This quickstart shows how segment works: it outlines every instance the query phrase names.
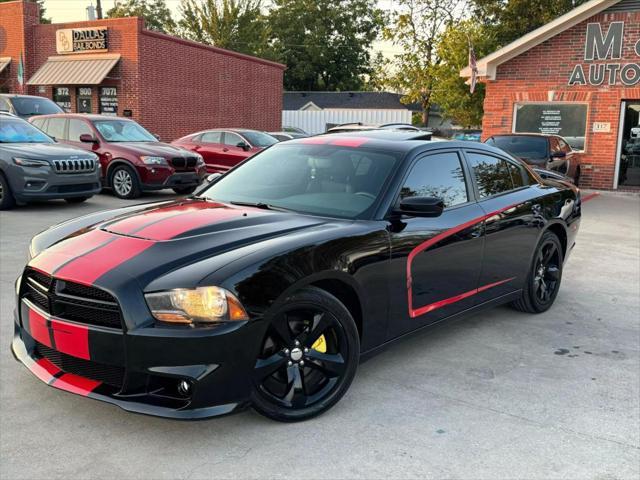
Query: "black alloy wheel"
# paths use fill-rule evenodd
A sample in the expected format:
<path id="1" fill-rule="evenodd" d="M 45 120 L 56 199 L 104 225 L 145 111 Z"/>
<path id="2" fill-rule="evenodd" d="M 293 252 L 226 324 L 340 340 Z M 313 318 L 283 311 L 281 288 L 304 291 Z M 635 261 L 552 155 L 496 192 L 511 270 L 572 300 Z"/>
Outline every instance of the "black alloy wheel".
<path id="1" fill-rule="evenodd" d="M 252 402 L 255 409 L 267 417 L 281 421 L 298 421 L 313 417 L 332 407 L 346 392 L 356 372 L 359 354 L 359 335 L 352 317 L 342 303 L 326 291 L 309 286 L 286 299 L 283 306 L 270 317 L 270 323 L 254 368 L 254 387 L 252 395 Z"/>
<path id="2" fill-rule="evenodd" d="M 562 275 L 563 257 L 562 247 L 558 238 L 553 232 L 546 231 L 541 238 L 535 253 L 530 273 L 520 299 L 516 300 L 512 305 L 519 310 L 531 313 L 540 313 L 549 309 L 554 302 L 559 290 Z"/>

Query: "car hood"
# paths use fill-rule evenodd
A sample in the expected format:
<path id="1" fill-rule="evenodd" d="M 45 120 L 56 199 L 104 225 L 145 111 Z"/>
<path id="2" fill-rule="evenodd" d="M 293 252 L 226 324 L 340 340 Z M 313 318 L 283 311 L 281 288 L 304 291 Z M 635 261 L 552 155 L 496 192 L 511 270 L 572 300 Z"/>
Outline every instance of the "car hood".
<path id="1" fill-rule="evenodd" d="M 189 156 L 193 156 L 193 153 L 185 149 L 173 145 L 160 142 L 113 142 L 108 144 L 120 150 L 133 155 L 162 156 L 167 158 Z"/>
<path id="2" fill-rule="evenodd" d="M 69 232 L 71 224 L 63 224 L 59 228 L 66 233 L 59 241 L 35 256 L 29 266 L 62 279 L 88 285 L 107 285 L 118 276 L 117 284 L 124 278 L 134 279 L 144 286 L 159 276 L 205 259 L 251 244 L 259 244 L 264 241 L 306 230 L 323 227 L 329 220 L 310 216 L 229 205 L 205 200 L 189 199 L 149 206 L 122 214 L 117 209 L 109 216 L 91 225 Z M 55 228 L 42 234 L 51 239 L 55 237 Z"/>
<path id="3" fill-rule="evenodd" d="M 2 145 L 2 150 L 7 153 L 12 157 L 24 157 L 34 159 L 50 160 L 75 158 L 82 159 L 95 158 L 95 156 L 81 149 L 57 143 L 52 143 L 48 144 L 42 143 L 7 143 Z"/>

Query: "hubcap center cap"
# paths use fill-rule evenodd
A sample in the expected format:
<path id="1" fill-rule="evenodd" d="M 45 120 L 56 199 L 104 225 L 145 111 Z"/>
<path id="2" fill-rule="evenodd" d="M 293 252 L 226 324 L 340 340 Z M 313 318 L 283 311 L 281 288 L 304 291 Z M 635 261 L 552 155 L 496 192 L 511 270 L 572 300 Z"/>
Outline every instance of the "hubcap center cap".
<path id="1" fill-rule="evenodd" d="M 292 349 L 290 353 L 290 357 L 292 360 L 297 362 L 298 361 L 302 359 L 303 353 L 301 349 L 296 347 L 297 348 Z"/>

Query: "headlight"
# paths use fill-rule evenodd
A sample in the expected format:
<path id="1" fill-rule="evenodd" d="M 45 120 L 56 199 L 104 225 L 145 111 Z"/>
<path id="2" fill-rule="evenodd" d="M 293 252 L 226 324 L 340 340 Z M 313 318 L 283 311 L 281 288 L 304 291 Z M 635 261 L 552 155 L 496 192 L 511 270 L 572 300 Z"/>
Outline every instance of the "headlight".
<path id="1" fill-rule="evenodd" d="M 168 164 L 167 160 L 163 157 L 155 156 L 140 156 L 141 160 L 147 165 L 168 165 Z"/>
<path id="2" fill-rule="evenodd" d="M 200 167 L 205 165 L 204 159 L 203 159 L 202 155 L 196 153 L 195 155 L 196 159 L 197 157 L 196 166 Z"/>
<path id="3" fill-rule="evenodd" d="M 184 324 L 207 323 L 248 320 L 249 317 L 237 298 L 232 294 L 224 289 L 217 287 L 200 287 L 195 289 L 177 289 L 161 292 L 146 294 L 145 298 L 154 318 L 163 322 Z"/>
<path id="4" fill-rule="evenodd" d="M 50 166 L 50 163 L 44 160 L 29 159 L 27 158 L 14 157 L 13 160 L 15 164 L 24 167 L 46 167 Z"/>

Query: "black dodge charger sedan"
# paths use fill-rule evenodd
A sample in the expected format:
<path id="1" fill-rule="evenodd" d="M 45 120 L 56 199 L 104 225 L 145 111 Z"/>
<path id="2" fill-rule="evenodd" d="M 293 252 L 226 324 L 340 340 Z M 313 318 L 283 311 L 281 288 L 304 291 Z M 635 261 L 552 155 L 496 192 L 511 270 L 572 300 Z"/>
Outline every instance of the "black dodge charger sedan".
<path id="1" fill-rule="evenodd" d="M 226 414 L 249 406 L 275 420 L 292 421 L 309 418 L 331 408 L 348 390 L 360 360 L 412 332 L 492 306 L 507 303 L 522 311 L 536 313 L 549 309 L 558 294 L 564 263 L 574 245 L 581 215 L 580 195 L 575 185 L 539 178 L 530 168 L 500 150 L 479 143 L 412 140 L 411 132 L 371 132 L 305 138 L 277 144 L 238 165 L 189 198 L 129 207 L 91 214 L 46 230 L 32 239 L 31 258 L 16 286 L 14 354 L 36 376 L 53 387 L 119 405 L 126 410 L 175 418 L 194 419 Z"/>

